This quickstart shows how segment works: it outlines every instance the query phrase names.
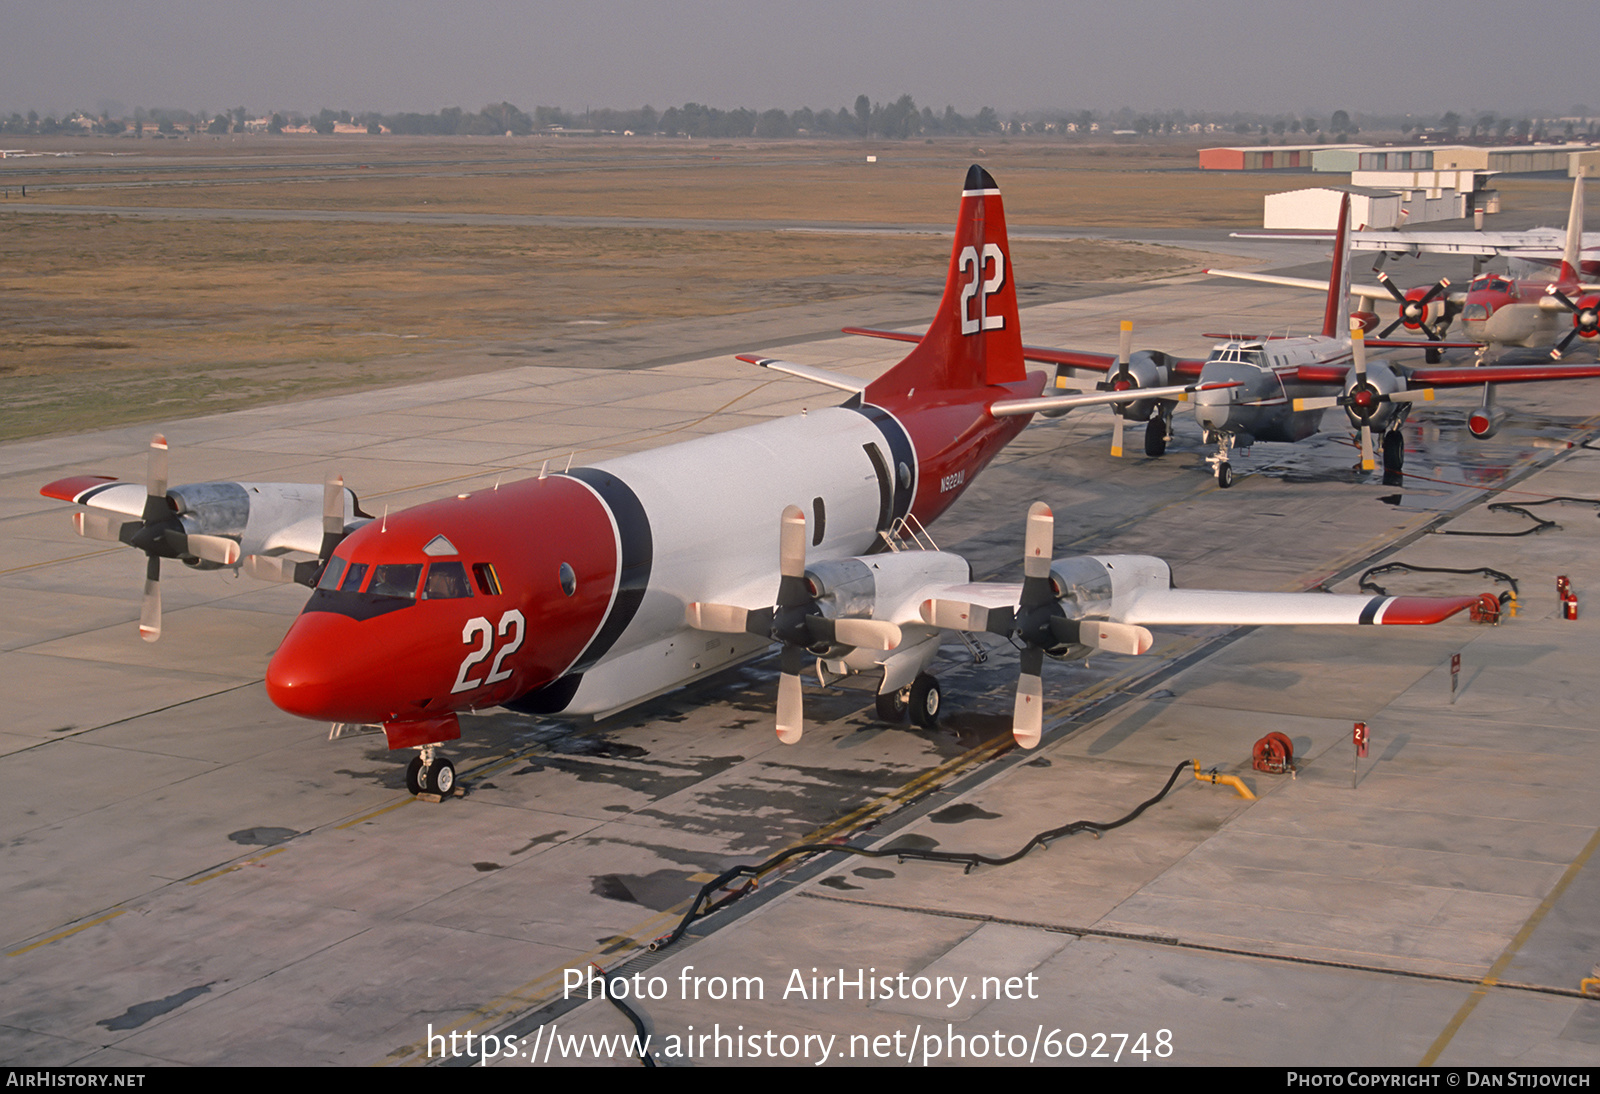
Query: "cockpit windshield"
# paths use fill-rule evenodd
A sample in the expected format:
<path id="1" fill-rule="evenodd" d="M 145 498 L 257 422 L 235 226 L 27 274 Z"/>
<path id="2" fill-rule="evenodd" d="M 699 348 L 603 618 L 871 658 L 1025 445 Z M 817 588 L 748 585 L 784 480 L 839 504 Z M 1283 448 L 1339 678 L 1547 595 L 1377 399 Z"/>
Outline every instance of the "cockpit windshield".
<path id="1" fill-rule="evenodd" d="M 1265 355 L 1259 347 L 1229 344 L 1214 348 L 1208 359 L 1208 363 L 1213 362 L 1240 363 L 1262 368 L 1265 364 Z"/>

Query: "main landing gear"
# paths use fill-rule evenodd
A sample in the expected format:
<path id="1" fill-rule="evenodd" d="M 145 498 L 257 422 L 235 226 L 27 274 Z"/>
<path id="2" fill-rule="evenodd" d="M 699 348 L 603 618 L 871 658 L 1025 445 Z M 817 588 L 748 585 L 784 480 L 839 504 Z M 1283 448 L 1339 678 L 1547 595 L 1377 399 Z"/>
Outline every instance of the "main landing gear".
<path id="1" fill-rule="evenodd" d="M 941 702 L 941 694 L 937 679 L 926 673 L 919 673 L 909 687 L 886 693 L 880 693 L 876 698 L 876 712 L 879 720 L 892 724 L 898 724 L 904 721 L 908 712 L 912 722 L 920 728 L 931 729 L 936 728 Z"/>
<path id="2" fill-rule="evenodd" d="M 1152 458 L 1164 456 L 1170 436 L 1170 415 L 1158 412 L 1152 415 L 1147 423 L 1144 444 L 1146 456 Z"/>
<path id="3" fill-rule="evenodd" d="M 432 794 L 442 798 L 450 795 L 455 789 L 456 782 L 454 764 L 446 757 L 435 753 L 433 744 L 418 748 L 419 755 L 409 763 L 406 773 L 406 788 L 415 795 Z"/>
<path id="4" fill-rule="evenodd" d="M 1404 438 L 1401 430 L 1390 430 L 1383 435 L 1382 446 L 1383 465 L 1386 473 L 1393 472 L 1398 472 L 1403 468 L 1404 460 Z"/>

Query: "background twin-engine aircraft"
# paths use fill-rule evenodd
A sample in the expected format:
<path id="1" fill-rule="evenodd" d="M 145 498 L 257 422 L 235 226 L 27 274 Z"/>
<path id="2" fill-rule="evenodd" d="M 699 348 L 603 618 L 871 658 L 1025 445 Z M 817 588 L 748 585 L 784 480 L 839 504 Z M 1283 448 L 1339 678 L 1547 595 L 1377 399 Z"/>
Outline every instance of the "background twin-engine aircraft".
<path id="1" fill-rule="evenodd" d="M 1550 265 L 1555 274 L 1520 278 L 1498 273 L 1482 273 L 1478 262 L 1465 292 L 1449 292 L 1449 280 L 1401 291 L 1380 271 L 1380 286 L 1353 286 L 1350 292 L 1369 301 L 1396 302 L 1399 308 L 1398 318 L 1380 333 L 1384 337 L 1400 326 L 1429 338 L 1429 362 L 1436 362 L 1450 324 L 1459 316 L 1465 338 L 1478 348 L 1480 361 L 1491 349 L 1552 347 L 1549 355 L 1558 361 L 1577 338 L 1592 346 L 1600 335 L 1600 285 L 1584 282 L 1584 178 L 1575 178 L 1567 227 L 1560 250 L 1552 254 L 1539 247 L 1503 245 L 1507 241 L 1483 242 L 1488 233 L 1407 233 L 1404 251 L 1508 255 L 1531 265 Z M 1327 290 L 1330 285 L 1307 279 L 1213 270 L 1214 275 L 1289 287 Z M 1519 233 L 1496 233 L 1503 237 L 1520 237 Z M 1369 237 L 1389 233 L 1365 233 Z"/>
<path id="2" fill-rule="evenodd" d="M 145 490 L 99 478 L 61 479 L 41 493 L 90 507 L 76 515 L 79 534 L 135 545 L 150 559 L 140 633 L 158 638 L 160 558 L 210 569 L 242 563 L 251 574 L 313 584 L 315 589 L 267 667 L 267 694 L 285 712 L 336 723 L 381 726 L 391 748 L 417 748 L 407 776 L 413 791 L 449 792 L 455 769 L 435 747 L 460 735 L 458 714 L 499 705 L 526 712 L 601 716 L 781 645 L 777 736 L 793 743 L 802 731 L 801 673 L 813 664 L 824 680 L 852 672 L 878 677 L 879 713 L 931 726 L 941 707 L 938 683 L 929 673 L 944 629 L 1012 635 L 1023 650 L 1013 732 L 1025 747 L 1041 739 L 1043 656 L 1079 658 L 1096 649 L 1134 655 L 1150 649 L 1152 624 L 1433 624 L 1477 602 L 1477 597 L 1407 598 L 1176 590 L 1165 561 L 1140 555 L 1052 559 L 1053 516 L 1039 503 L 1028 514 L 1021 584 L 973 584 L 965 558 L 919 548 L 900 532 L 937 519 L 1037 411 L 1116 401 L 1123 392 L 1039 398 L 1047 377 L 1026 371 L 1001 198 L 992 178 L 976 165 L 967 173 L 944 294 L 931 328 L 906 358 L 871 383 L 766 361 L 851 391 L 842 405 L 429 503 L 372 521 L 336 478 L 324 486 L 212 483 L 166 489 L 166 443 L 158 438 Z M 1153 399 L 1196 389 L 1188 384 L 1140 393 Z"/>
<path id="3" fill-rule="evenodd" d="M 1341 204 L 1330 278 L 1327 282 L 1213 270 L 1208 273 L 1276 285 L 1317 289 L 1326 293 L 1322 332 L 1300 337 L 1235 339 L 1218 345 L 1204 361 L 1154 351 L 1131 352 L 1131 323 L 1124 322 L 1118 355 L 1025 346 L 1025 359 L 1057 365 L 1056 388 L 1067 388 L 1073 370 L 1104 374 L 1096 387 L 1107 392 L 1137 392 L 1138 398 L 1113 405 L 1112 456 L 1122 456 L 1124 422 L 1145 423 L 1145 454 L 1153 458 L 1165 454 L 1177 402 L 1189 397 L 1206 443 L 1216 445 L 1208 459 L 1222 488 L 1233 484 L 1231 451 L 1261 442 L 1297 442 L 1319 432 L 1326 408 L 1340 406 L 1359 435 L 1363 470 L 1375 469 L 1374 434 L 1380 435 L 1385 472 L 1399 472 L 1404 460 L 1403 426 L 1415 401 L 1433 399 L 1433 388 L 1483 385 L 1482 402 L 1468 417 L 1469 433 L 1480 439 L 1494 435 L 1504 417 L 1494 398 L 1498 384 L 1600 378 L 1600 366 L 1500 366 L 1416 368 L 1385 361 L 1366 362 L 1366 348 L 1438 350 L 1477 347 L 1476 341 L 1449 342 L 1427 324 L 1428 289 L 1400 295 L 1403 304 L 1419 292 L 1420 312 L 1408 320 L 1406 312 L 1376 339 L 1357 329 L 1353 339 L 1346 304 L 1349 294 L 1388 297 L 1382 290 L 1350 289 L 1348 272 L 1349 196 Z M 1586 297 L 1575 303 L 1552 287 L 1553 297 L 1576 309 L 1573 333 L 1592 338 L 1598 298 Z M 1400 323 L 1424 329 L 1431 341 L 1386 340 Z M 917 334 L 848 327 L 845 332 L 915 342 Z M 1189 394 L 1168 395 L 1184 380 L 1196 384 Z M 1376 315 L 1358 315 L 1362 328 L 1376 324 Z M 1577 223 L 1582 222 L 1581 189 L 1575 198 Z M 1553 317 L 1550 305 L 1531 309 Z M 1500 308 L 1507 319 L 1524 313 Z"/>

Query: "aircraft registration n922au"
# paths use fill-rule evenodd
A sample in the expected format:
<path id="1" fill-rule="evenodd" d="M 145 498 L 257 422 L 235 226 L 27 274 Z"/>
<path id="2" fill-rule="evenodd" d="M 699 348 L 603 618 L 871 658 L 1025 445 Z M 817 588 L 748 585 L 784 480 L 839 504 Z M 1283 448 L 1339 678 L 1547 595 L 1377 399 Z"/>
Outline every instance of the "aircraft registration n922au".
<path id="1" fill-rule="evenodd" d="M 373 521 L 336 478 L 324 486 L 213 483 L 167 489 L 165 441 L 153 452 L 148 488 L 91 476 L 51 483 L 41 493 L 92 507 L 76 515 L 79 533 L 140 547 L 149 558 L 141 634 L 159 637 L 159 559 L 172 558 L 207 569 L 240 564 L 254 576 L 299 581 L 315 589 L 267 667 L 266 692 L 280 709 L 306 718 L 382 728 L 391 749 L 417 748 L 407 776 L 413 792 L 448 793 L 455 769 L 436 748 L 461 734 L 458 714 L 499 706 L 530 713 L 598 716 L 615 712 L 781 645 L 776 734 L 791 744 L 803 731 L 801 674 L 813 663 L 824 680 L 855 672 L 877 676 L 879 714 L 933 725 L 942 699 L 929 669 L 945 629 L 1013 635 L 1023 649 L 1013 731 L 1025 747 L 1041 740 L 1043 657 L 1081 658 L 1095 650 L 1138 655 L 1151 647 L 1150 624 L 1434 624 L 1476 603 L 1479 597 L 1409 598 L 1175 590 L 1167 562 L 1142 555 L 1052 559 L 1053 515 L 1040 503 L 1028 515 L 1021 584 L 973 583 L 964 557 L 910 544 L 900 533 L 942 515 L 1036 412 L 1127 399 L 1119 392 L 1038 398 L 1047 377 L 1025 369 L 1001 198 L 992 178 L 976 165 L 966 176 L 945 290 L 931 328 L 906 358 L 869 384 L 823 370 L 762 359 L 766 367 L 820 380 L 850 393 L 841 405 L 417 506 Z"/>

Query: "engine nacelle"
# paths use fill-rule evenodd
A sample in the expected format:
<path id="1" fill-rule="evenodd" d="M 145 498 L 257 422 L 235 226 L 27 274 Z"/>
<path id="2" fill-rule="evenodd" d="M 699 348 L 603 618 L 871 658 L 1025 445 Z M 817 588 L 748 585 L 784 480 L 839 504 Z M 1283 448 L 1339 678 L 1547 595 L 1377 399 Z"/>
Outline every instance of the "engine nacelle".
<path id="1" fill-rule="evenodd" d="M 1369 362 L 1364 380 L 1359 380 L 1352 369 L 1344 391 L 1344 408 L 1351 425 L 1359 429 L 1363 424 L 1374 430 L 1381 430 L 1393 420 L 1396 414 L 1404 412 L 1405 404 L 1390 402 L 1387 397 L 1405 390 L 1407 386 L 1384 361 Z"/>
<path id="2" fill-rule="evenodd" d="M 1132 382 L 1130 390 L 1148 389 L 1173 385 L 1171 357 L 1162 351 L 1142 350 L 1130 354 L 1127 373 Z M 1147 422 L 1157 409 L 1159 399 L 1140 399 L 1121 407 L 1113 407 L 1126 421 Z M 1119 366 L 1113 365 L 1108 371 L 1102 385 L 1107 390 L 1117 390 L 1116 385 L 1121 377 Z"/>
<path id="3" fill-rule="evenodd" d="M 1495 435 L 1504 419 L 1504 412 L 1492 407 L 1481 407 L 1472 411 L 1467 420 L 1468 430 L 1475 439 L 1488 439 Z"/>
<path id="4" fill-rule="evenodd" d="M 822 615 L 830 619 L 851 618 L 887 619 L 892 617 L 929 585 L 956 585 L 971 581 L 971 566 L 963 556 L 937 551 L 903 551 L 818 562 L 808 566 L 805 572 L 806 591 L 815 601 Z"/>
<path id="5" fill-rule="evenodd" d="M 1600 337 L 1600 295 L 1588 294 L 1576 301 L 1577 308 L 1572 314 L 1572 323 L 1579 337 L 1589 339 Z"/>
<path id="6" fill-rule="evenodd" d="M 1135 555 L 1079 556 L 1054 560 L 1050 572 L 1051 591 L 1060 605 L 1064 618 L 1052 623 L 1051 630 L 1058 642 L 1045 650 L 1050 656 L 1060 659 L 1077 659 L 1088 655 L 1093 647 L 1075 640 L 1076 624 L 1086 621 L 1102 621 L 1116 618 L 1123 602 L 1135 591 L 1149 589 L 1167 589 L 1173 587 L 1170 566 L 1161 558 Z"/>

